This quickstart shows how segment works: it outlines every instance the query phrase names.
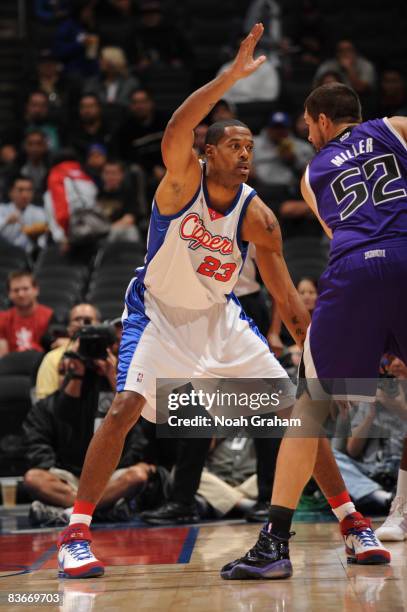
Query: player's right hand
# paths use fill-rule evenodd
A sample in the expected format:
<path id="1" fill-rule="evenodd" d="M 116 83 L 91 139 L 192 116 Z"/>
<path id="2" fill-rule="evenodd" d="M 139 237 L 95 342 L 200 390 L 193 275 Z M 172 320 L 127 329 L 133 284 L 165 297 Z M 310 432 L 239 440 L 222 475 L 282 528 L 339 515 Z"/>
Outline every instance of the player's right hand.
<path id="1" fill-rule="evenodd" d="M 266 60 L 266 56 L 262 55 L 255 59 L 254 59 L 253 54 L 257 44 L 263 33 L 264 29 L 263 24 L 257 22 L 253 27 L 248 36 L 241 42 L 239 50 L 231 67 L 231 75 L 237 80 L 246 77 L 257 70 Z"/>

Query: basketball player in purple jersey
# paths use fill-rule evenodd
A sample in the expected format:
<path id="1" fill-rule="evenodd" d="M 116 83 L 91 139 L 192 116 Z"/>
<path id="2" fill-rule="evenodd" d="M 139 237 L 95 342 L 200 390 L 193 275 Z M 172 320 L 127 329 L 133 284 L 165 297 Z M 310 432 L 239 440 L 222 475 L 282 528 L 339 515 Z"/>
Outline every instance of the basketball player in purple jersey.
<path id="1" fill-rule="evenodd" d="M 307 168 L 302 181 L 302 195 L 318 218 L 332 242 L 328 267 L 320 280 L 318 300 L 304 345 L 303 365 L 310 395 L 318 377 L 322 385 L 329 379 L 341 383 L 346 379 L 358 379 L 359 393 L 366 401 L 374 401 L 381 357 L 386 352 L 394 353 L 407 363 L 407 326 L 405 320 L 407 309 L 407 121 L 403 116 L 362 122 L 360 102 L 356 93 L 345 85 L 336 83 L 316 88 L 306 100 L 304 117 L 309 129 L 309 138 L 318 152 Z M 268 523 L 254 548 L 248 554 L 224 567 L 220 575 L 226 579 L 273 577 L 273 568 L 287 565 L 287 577 L 291 574 L 288 557 L 288 542 L 292 517 L 304 487 L 313 473 L 320 441 L 316 438 L 298 439 L 285 437 L 280 448 Z M 350 499 L 344 494 L 330 501 L 339 520 L 349 559 L 362 563 L 385 562 L 385 553 L 357 553 L 358 542 L 374 537 L 364 529 L 364 521 L 356 514 Z M 314 406 L 306 393 L 296 404 L 293 415 L 304 414 Z M 356 388 L 345 397 L 352 399 Z M 334 397 L 339 397 L 335 389 L 330 388 Z M 359 533 L 356 538 L 355 523 Z"/>
<path id="2" fill-rule="evenodd" d="M 253 157 L 253 137 L 248 127 L 236 120 L 216 123 L 207 130 L 206 162 L 200 163 L 193 149 L 193 130 L 228 89 L 238 80 L 254 72 L 265 60 L 264 55 L 254 60 L 253 52 L 263 31 L 262 24 L 257 24 L 241 45 L 234 62 L 228 70 L 191 95 L 174 114 L 165 131 L 162 143 L 163 158 L 167 172 L 157 190 L 153 204 L 145 265 L 138 269 L 127 290 L 123 318 L 123 336 L 120 348 L 117 382 L 117 393 L 111 408 L 89 446 L 69 527 L 61 534 L 58 559 L 60 576 L 78 578 L 103 575 L 103 565 L 91 552 L 89 527 L 94 509 L 120 457 L 125 437 L 142 412 L 148 418 L 154 418 L 156 378 L 259 378 L 266 377 L 284 379 L 287 389 L 285 400 L 287 407 L 294 403 L 294 389 L 285 372 L 269 349 L 265 340 L 244 313 L 233 293 L 250 241 L 256 246 L 258 269 L 296 343 L 303 344 L 309 322 L 309 315 L 291 281 L 282 254 L 281 234 L 275 216 L 246 183 Z M 327 494 L 335 487 L 345 487 L 326 445 L 320 444 L 315 476 Z"/>

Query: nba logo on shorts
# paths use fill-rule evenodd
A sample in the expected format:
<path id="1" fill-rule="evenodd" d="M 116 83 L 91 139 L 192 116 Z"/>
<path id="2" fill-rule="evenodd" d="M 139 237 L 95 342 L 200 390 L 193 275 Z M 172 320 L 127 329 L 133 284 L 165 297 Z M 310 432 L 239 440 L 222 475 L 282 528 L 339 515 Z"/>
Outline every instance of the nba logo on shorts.
<path id="1" fill-rule="evenodd" d="M 139 372 L 137 375 L 137 382 L 142 382 L 143 378 L 143 373 Z"/>

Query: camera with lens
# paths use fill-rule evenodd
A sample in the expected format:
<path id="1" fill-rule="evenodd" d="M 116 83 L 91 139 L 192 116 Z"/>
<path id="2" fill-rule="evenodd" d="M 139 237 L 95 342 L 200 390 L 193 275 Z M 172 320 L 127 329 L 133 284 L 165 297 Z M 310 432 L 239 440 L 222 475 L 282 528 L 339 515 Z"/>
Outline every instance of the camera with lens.
<path id="1" fill-rule="evenodd" d="M 79 345 L 77 353 L 75 356 L 87 363 L 92 363 L 93 360 L 106 359 L 108 355 L 107 350 L 109 348 L 116 342 L 116 335 L 114 326 L 104 324 L 98 325 L 86 325 L 81 328 L 76 333 L 73 339 L 79 339 Z"/>

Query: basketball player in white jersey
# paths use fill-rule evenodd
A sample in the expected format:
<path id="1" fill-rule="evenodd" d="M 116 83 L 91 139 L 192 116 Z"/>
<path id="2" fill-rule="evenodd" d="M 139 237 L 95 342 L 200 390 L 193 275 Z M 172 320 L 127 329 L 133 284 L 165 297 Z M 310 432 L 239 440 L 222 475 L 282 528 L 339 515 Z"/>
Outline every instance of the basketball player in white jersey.
<path id="1" fill-rule="evenodd" d="M 236 81 L 251 74 L 267 59 L 263 56 L 253 59 L 253 52 L 263 31 L 262 24 L 256 24 L 241 45 L 234 62 L 228 70 L 192 94 L 173 115 L 163 135 L 162 151 L 166 174 L 158 188 L 154 199 L 148 239 L 148 250 L 144 267 L 139 269 L 127 290 L 117 380 L 117 393 L 111 408 L 89 446 L 69 527 L 59 536 L 59 575 L 70 579 L 104 574 L 103 564 L 94 557 L 89 546 L 91 539 L 89 528 L 94 508 L 119 460 L 126 434 L 142 413 L 148 418 L 154 418 L 156 378 L 251 378 L 271 377 L 287 379 L 286 403 L 293 403 L 294 392 L 285 372 L 270 351 L 264 338 L 248 320 L 233 293 L 249 242 L 256 244 L 258 270 L 296 344 L 303 345 L 310 317 L 291 280 L 282 255 L 281 234 L 275 216 L 245 182 L 248 178 L 253 154 L 253 137 L 248 127 L 235 119 L 217 123 L 208 129 L 205 163 L 201 163 L 193 149 L 193 130 Z M 324 471 L 330 461 L 322 461 Z M 330 472 L 327 482 L 334 480 Z"/>

